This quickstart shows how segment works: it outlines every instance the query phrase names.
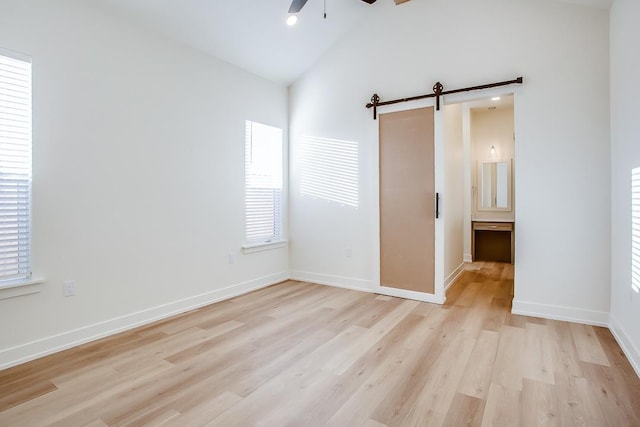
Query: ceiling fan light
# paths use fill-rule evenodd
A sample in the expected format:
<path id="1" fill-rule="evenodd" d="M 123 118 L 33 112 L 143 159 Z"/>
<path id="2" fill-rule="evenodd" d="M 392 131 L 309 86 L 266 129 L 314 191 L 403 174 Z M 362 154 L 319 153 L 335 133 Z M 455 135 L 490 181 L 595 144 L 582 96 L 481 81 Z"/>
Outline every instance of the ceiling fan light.
<path id="1" fill-rule="evenodd" d="M 292 26 L 293 26 L 297 23 L 298 19 L 297 16 L 292 14 L 293 15 L 289 15 L 286 21 L 287 25 Z"/>

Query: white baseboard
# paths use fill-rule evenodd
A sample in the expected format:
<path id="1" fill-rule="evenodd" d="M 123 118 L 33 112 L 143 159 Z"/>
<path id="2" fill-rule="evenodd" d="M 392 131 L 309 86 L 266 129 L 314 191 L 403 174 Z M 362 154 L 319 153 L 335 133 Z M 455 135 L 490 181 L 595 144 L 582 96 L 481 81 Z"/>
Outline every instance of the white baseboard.
<path id="1" fill-rule="evenodd" d="M 445 285 L 444 283 L 445 292 L 456 280 L 462 273 L 464 270 L 465 265 L 463 261 L 445 280 Z"/>
<path id="2" fill-rule="evenodd" d="M 609 328 L 618 343 L 632 366 L 639 378 L 640 376 L 640 350 L 635 346 L 617 320 L 612 316 L 610 316 L 610 321 Z"/>
<path id="3" fill-rule="evenodd" d="M 324 274 L 300 271 L 290 271 L 290 279 L 308 282 L 342 288 L 372 293 L 373 291 L 371 280 L 362 279 Z"/>
<path id="4" fill-rule="evenodd" d="M 609 313 L 604 311 L 599 311 L 579 309 L 575 308 L 520 301 L 514 299 L 512 305 L 512 312 L 513 314 L 544 318 L 598 326 L 609 327 Z"/>
<path id="5" fill-rule="evenodd" d="M 83 327 L 0 351 L 0 370 L 24 363 L 32 360 L 121 332 L 166 318 L 259 289 L 281 282 L 289 278 L 288 272 L 280 272 L 199 295 L 116 318 Z"/>
<path id="6" fill-rule="evenodd" d="M 470 254 L 464 254 L 463 256 L 463 260 L 465 263 L 469 263 L 473 262 L 472 255 Z"/>

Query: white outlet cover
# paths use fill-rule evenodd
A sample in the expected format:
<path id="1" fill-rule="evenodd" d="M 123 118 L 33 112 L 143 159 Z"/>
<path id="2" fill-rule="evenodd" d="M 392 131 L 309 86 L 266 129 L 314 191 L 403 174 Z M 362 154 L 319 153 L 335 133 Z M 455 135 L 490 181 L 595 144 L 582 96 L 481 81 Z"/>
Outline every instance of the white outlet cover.
<path id="1" fill-rule="evenodd" d="M 63 295 L 66 297 L 74 296 L 76 292 L 75 282 L 73 281 L 65 281 L 63 285 Z"/>

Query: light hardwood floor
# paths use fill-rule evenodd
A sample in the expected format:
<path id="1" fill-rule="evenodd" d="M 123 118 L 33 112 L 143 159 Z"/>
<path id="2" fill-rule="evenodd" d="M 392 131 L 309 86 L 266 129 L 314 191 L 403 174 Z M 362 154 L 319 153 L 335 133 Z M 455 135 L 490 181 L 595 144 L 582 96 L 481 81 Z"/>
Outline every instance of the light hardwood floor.
<path id="1" fill-rule="evenodd" d="M 0 426 L 103 426 L 107 425 L 198 426 L 441 426 L 493 425 L 512 426 L 640 426 L 640 382 L 608 329 L 511 315 L 513 267 L 509 264 L 473 263 L 449 291 L 447 304 L 443 306 L 290 281 L 0 372 Z"/>

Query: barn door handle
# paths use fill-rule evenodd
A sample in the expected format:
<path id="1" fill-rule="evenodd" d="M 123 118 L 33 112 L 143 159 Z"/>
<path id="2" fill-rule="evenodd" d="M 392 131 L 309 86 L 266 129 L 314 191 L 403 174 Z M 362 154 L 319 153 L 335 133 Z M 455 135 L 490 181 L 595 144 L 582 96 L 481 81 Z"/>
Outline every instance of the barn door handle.
<path id="1" fill-rule="evenodd" d="M 439 204 L 440 198 L 439 193 L 436 192 L 435 199 L 435 218 L 438 219 L 439 217 Z"/>

